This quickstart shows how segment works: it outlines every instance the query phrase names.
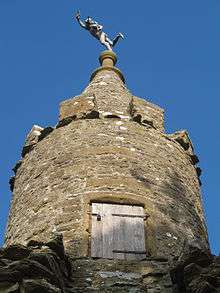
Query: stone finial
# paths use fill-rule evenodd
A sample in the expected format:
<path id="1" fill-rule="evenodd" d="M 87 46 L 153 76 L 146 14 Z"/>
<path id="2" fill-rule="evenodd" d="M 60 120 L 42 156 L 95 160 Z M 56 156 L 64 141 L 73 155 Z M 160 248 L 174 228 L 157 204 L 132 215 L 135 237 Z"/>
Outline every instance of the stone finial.
<path id="1" fill-rule="evenodd" d="M 91 81 L 93 80 L 97 73 L 104 70 L 111 71 L 115 72 L 120 78 L 124 84 L 125 82 L 125 81 L 124 77 L 122 73 L 119 69 L 115 67 L 116 61 L 117 63 L 117 58 L 116 54 L 112 51 L 108 50 L 106 50 L 102 52 L 99 57 L 99 60 L 101 67 L 97 68 L 92 74 L 90 80 Z"/>
<path id="2" fill-rule="evenodd" d="M 104 51 L 100 54 L 99 60 L 100 64 L 100 65 L 104 67 L 104 66 L 108 66 L 113 67 L 117 62 L 117 57 L 115 53 L 112 51 L 106 50 Z"/>

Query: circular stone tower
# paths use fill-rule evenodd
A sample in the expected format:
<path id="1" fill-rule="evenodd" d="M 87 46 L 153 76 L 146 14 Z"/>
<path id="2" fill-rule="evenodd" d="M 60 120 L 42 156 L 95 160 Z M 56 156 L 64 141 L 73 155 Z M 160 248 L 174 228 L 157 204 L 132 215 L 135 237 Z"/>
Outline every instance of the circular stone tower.
<path id="1" fill-rule="evenodd" d="M 170 259 L 178 256 L 185 242 L 194 240 L 201 247 L 208 247 L 207 235 L 200 193 L 200 169 L 196 166 L 198 159 L 194 153 L 192 144 L 186 131 L 180 131 L 173 134 L 164 133 L 163 109 L 143 99 L 134 96 L 125 86 L 123 74 L 115 67 L 116 55 L 109 51 L 104 51 L 100 57 L 101 66 L 92 73 L 90 82 L 81 95 L 61 102 L 59 121 L 55 128 L 50 127 L 44 128 L 34 126 L 27 138 L 22 153 L 22 159 L 14 168 L 15 178 L 11 180 L 13 195 L 6 235 L 5 245 L 20 243 L 24 244 L 33 239 L 46 242 L 54 232 L 62 233 L 66 250 L 71 256 L 90 260 L 99 259 L 142 260 L 149 257 L 166 257 Z"/>

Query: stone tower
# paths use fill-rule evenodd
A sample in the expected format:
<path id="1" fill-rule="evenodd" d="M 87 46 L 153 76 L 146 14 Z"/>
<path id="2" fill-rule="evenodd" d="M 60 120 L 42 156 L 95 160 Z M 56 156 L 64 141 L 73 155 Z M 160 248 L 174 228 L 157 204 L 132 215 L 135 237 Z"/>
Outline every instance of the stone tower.
<path id="1" fill-rule="evenodd" d="M 55 128 L 50 127 L 44 128 L 34 126 L 27 137 L 22 153 L 22 160 L 14 167 L 15 177 L 10 180 L 13 194 L 5 241 L 6 246 L 17 243 L 25 245 L 31 240 L 48 241 L 54 233 L 62 233 L 65 248 L 75 267 L 75 292 L 90 292 L 91 288 L 102 288 L 101 293 L 112 283 L 116 291 L 105 292 L 140 292 L 145 289 L 162 288 L 160 292 L 171 292 L 167 273 L 153 277 L 158 278 L 156 285 L 152 285 L 152 275 L 148 274 L 159 268 L 165 269 L 169 262 L 178 257 L 186 242 L 195 242 L 198 247 L 208 249 L 208 243 L 200 192 L 200 168 L 196 166 L 198 159 L 194 153 L 192 144 L 186 131 L 181 131 L 168 135 L 164 131 L 164 110 L 146 100 L 135 96 L 126 88 L 123 74 L 115 66 L 117 59 L 112 51 L 104 51 L 99 58 L 101 66 L 92 73 L 89 85 L 79 96 L 61 102 L 59 121 Z M 126 291 L 116 288 L 121 284 L 127 287 Z"/>

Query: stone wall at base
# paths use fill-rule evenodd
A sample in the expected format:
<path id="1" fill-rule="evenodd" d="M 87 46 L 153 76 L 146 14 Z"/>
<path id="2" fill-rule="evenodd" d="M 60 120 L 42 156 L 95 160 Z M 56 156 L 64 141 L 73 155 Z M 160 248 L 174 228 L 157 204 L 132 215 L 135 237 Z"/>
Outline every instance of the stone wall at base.
<path id="1" fill-rule="evenodd" d="M 167 259 L 149 259 L 140 262 L 85 258 L 77 259 L 72 259 L 65 254 L 63 245 L 62 238 L 58 237 L 47 243 L 37 242 L 31 241 L 28 246 L 14 245 L 8 247 L 0 250 L 0 293 L 54 293 L 87 292 L 116 292 L 120 293 L 127 292 L 146 292 L 151 293 L 155 292 L 172 293 L 172 286 Z"/>
<path id="2" fill-rule="evenodd" d="M 123 293 L 132 292 L 130 293 L 139 292 L 145 292 L 154 293 L 159 292 L 168 293 L 172 293 L 172 284 L 169 272 L 169 267 L 167 259 L 148 258 L 142 262 L 132 261 L 109 260 L 105 259 L 93 259 L 87 258 L 85 259 L 78 259 L 73 261 L 73 273 L 72 278 L 74 286 L 74 292 L 118 292 Z"/>
<path id="3" fill-rule="evenodd" d="M 62 240 L 62 236 L 58 235 L 47 243 L 30 241 L 27 246 L 17 245 L 12 245 L 0 250 L 0 293 L 82 293 L 86 292 L 107 293 L 187 293 L 216 293 L 220 292 L 220 257 L 212 256 L 208 250 L 201 250 L 197 246 L 186 244 L 184 249 L 177 262 L 171 265 L 166 258 L 148 258 L 142 261 L 130 261 L 84 258 L 73 258 L 65 252 Z"/>

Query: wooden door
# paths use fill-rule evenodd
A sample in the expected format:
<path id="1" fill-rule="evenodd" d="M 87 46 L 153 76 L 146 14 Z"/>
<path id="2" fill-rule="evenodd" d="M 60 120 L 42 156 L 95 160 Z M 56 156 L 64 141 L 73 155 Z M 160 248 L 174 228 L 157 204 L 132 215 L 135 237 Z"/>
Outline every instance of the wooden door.
<path id="1" fill-rule="evenodd" d="M 144 259 L 146 256 L 144 222 L 145 216 L 144 209 L 139 206 L 98 203 L 92 203 L 92 218 L 91 253 L 92 258 L 93 257 L 115 259 L 138 260 Z"/>

